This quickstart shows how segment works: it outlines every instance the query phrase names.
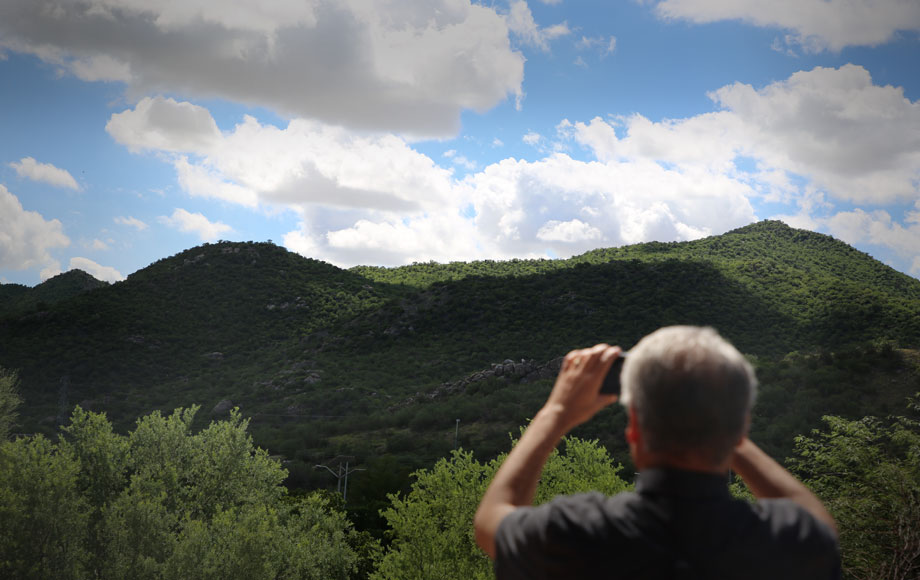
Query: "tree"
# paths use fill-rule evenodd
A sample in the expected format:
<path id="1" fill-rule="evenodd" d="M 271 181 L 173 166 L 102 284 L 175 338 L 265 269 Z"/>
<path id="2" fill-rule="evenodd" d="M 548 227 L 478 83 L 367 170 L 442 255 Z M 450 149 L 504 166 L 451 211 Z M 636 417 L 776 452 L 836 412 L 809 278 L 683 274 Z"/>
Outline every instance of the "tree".
<path id="1" fill-rule="evenodd" d="M 235 409 L 228 420 L 214 422 L 196 434 L 191 428 L 197 408 L 179 409 L 167 417 L 156 412 L 138 420 L 136 428 L 127 435 L 115 434 L 105 416 L 77 408 L 57 444 L 41 436 L 0 443 L 0 578 L 131 578 L 270 579 L 283 578 L 348 580 L 358 573 L 359 565 L 374 561 L 375 547 L 353 529 L 344 514 L 318 495 L 289 499 L 281 483 L 287 473 L 261 449 L 255 448 L 247 431 L 248 423 Z"/>
<path id="2" fill-rule="evenodd" d="M 920 576 L 920 421 L 910 417 L 900 416 L 881 419 L 873 416 L 854 421 L 828 415 L 824 418 L 825 428 L 796 438 L 796 457 L 790 460 L 790 465 L 823 500 L 838 523 L 845 577 L 864 579 L 914 579 Z M 920 393 L 909 401 L 909 409 L 920 413 Z"/>
<path id="3" fill-rule="evenodd" d="M 475 543 L 472 520 L 481 497 L 505 456 L 483 464 L 475 460 L 472 453 L 461 449 L 453 452 L 450 458 L 442 459 L 432 468 L 417 471 L 410 491 L 404 498 L 398 494 L 390 494 L 391 507 L 382 512 L 391 529 L 392 543 L 373 578 L 378 580 L 447 579 L 485 579 L 493 577 L 490 561 Z M 556 495 L 595 490 L 612 495 L 629 487 L 617 474 L 622 466 L 614 465 L 606 450 L 595 442 L 569 437 L 564 440 L 564 452 L 554 451 L 547 462 L 536 496 L 536 503 L 546 502 Z"/>
<path id="4" fill-rule="evenodd" d="M 17 410 L 22 401 L 18 393 L 18 377 L 16 373 L 0 366 L 0 441 L 7 439 L 18 416 Z"/>
<path id="5" fill-rule="evenodd" d="M 86 500 L 78 491 L 77 480 L 80 467 L 78 460 L 69 451 L 60 449 L 52 442 L 43 436 L 0 442 L 0 577 L 14 579 L 39 579 L 48 578 L 71 579 L 83 578 L 87 556 L 85 547 L 90 509 Z"/>

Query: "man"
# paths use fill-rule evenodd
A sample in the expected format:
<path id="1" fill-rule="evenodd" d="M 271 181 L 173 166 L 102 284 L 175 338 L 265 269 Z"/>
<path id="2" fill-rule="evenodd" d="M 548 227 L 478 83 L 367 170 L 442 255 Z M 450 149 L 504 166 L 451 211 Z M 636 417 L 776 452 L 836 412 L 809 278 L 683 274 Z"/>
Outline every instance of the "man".
<path id="1" fill-rule="evenodd" d="M 722 578 L 823 579 L 841 576 L 835 522 L 817 497 L 746 437 L 757 384 L 752 367 L 739 352 L 710 328 L 665 327 L 643 338 L 623 361 L 621 401 L 629 412 L 625 434 L 635 466 L 640 471 L 635 491 L 610 497 L 595 493 L 558 497 L 546 505 L 530 506 L 546 459 L 564 435 L 619 398 L 599 393 L 602 380 L 622 349 L 604 344 L 568 353 L 549 398 L 506 459 L 482 499 L 474 521 L 477 543 L 494 561 L 498 580 L 513 578 Z M 726 482 L 729 469 L 743 479 L 759 501 L 753 504 L 731 498 Z"/>

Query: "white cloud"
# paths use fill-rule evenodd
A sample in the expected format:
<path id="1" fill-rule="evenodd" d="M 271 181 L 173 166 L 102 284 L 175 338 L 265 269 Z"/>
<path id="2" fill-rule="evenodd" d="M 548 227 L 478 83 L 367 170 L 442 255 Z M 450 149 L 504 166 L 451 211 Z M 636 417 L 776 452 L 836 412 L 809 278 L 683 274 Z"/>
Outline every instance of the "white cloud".
<path id="1" fill-rule="evenodd" d="M 825 221 L 830 234 L 852 245 L 861 244 L 871 244 L 891 249 L 903 259 L 912 260 L 911 274 L 916 275 L 920 274 L 920 268 L 916 268 L 920 257 L 920 204 L 918 204 L 918 210 L 907 214 L 907 224 L 897 223 L 887 211 L 879 210 L 869 212 L 859 209 L 837 213 Z"/>
<path id="2" fill-rule="evenodd" d="M 114 218 L 114 222 L 117 224 L 132 227 L 140 231 L 146 230 L 149 226 L 144 222 L 132 216 L 125 217 L 123 216 L 119 216 Z"/>
<path id="3" fill-rule="evenodd" d="M 477 167 L 476 163 L 470 160 L 465 156 L 457 153 L 453 148 L 444 152 L 443 156 L 450 159 L 451 163 L 465 168 L 469 170 L 473 170 Z"/>
<path id="4" fill-rule="evenodd" d="M 602 57 L 611 54 L 615 51 L 617 40 L 615 36 L 603 37 L 605 36 L 589 37 L 583 36 L 575 44 L 576 49 L 581 50 L 597 50 Z"/>
<path id="5" fill-rule="evenodd" d="M 506 18 L 508 27 L 518 38 L 522 43 L 539 49 L 545 52 L 550 51 L 549 42 L 557 38 L 568 35 L 571 31 L 565 22 L 543 28 L 539 27 L 535 21 L 531 11 L 525 0 L 513 0 L 510 5 L 509 13 Z"/>
<path id="6" fill-rule="evenodd" d="M 57 219 L 45 220 L 39 213 L 24 210 L 18 198 L 0 184 L 0 269 L 23 270 L 39 267 L 44 269 L 47 274 L 53 275 L 60 272 L 60 264 L 49 254 L 50 250 L 69 246 L 71 240 L 64 234 L 61 222 Z"/>
<path id="7" fill-rule="evenodd" d="M 463 218 L 455 209 L 447 208 L 441 211 L 422 214 L 412 218 L 357 219 L 350 226 L 321 233 L 311 233 L 306 230 L 308 224 L 303 224 L 303 229 L 289 233 L 283 238 L 286 247 L 305 256 L 317 258 L 346 267 L 362 264 L 402 265 L 417 261 L 439 261 L 472 260 L 485 257 L 510 257 L 487 252 L 478 244 L 479 234 L 470 220 Z"/>
<path id="8" fill-rule="evenodd" d="M 215 198 L 254 208 L 261 204 L 298 208 L 315 204 L 344 208 L 357 208 L 384 211 L 411 211 L 441 206 L 451 193 L 451 172 L 437 166 L 432 159 L 413 150 L 404 139 L 391 135 L 360 135 L 341 128 L 302 119 L 294 119 L 283 129 L 260 123 L 248 115 L 233 131 L 215 138 L 191 153 L 201 159 L 177 155 L 173 161 L 182 189 L 194 196 Z M 164 131 L 157 139 L 169 151 L 179 139 Z M 456 163 L 463 164 L 461 157 L 454 157 Z M 138 137 L 133 143 L 144 141 L 145 137 Z"/>
<path id="9" fill-rule="evenodd" d="M 175 160 L 174 164 L 177 174 L 179 185 L 192 196 L 218 199 L 253 208 L 258 205 L 258 195 L 255 191 L 227 180 L 223 177 L 221 173 L 209 165 L 190 163 L 187 157 L 182 156 Z"/>
<path id="10" fill-rule="evenodd" d="M 412 148 L 406 139 L 391 135 L 361 134 L 311 120 L 297 119 L 280 128 L 247 117 L 230 131 L 204 131 L 211 138 L 197 141 L 163 130 L 157 141 L 175 165 L 182 188 L 191 195 L 208 196 L 256 209 L 288 208 L 301 218 L 300 227 L 284 236 L 284 244 L 292 250 L 341 265 L 372 264 L 398 265 L 414 261 L 573 255 L 600 246 L 613 246 L 652 240 L 687 240 L 723 232 L 757 220 L 750 200 L 757 198 L 798 204 L 798 223 L 824 223 L 818 215 L 832 211 L 835 199 L 879 204 L 918 197 L 915 182 L 920 170 L 916 104 L 904 98 L 900 88 L 875 86 L 862 67 L 849 66 L 838 69 L 814 69 L 761 88 L 738 84 L 722 87 L 710 95 L 721 110 L 688 118 L 653 122 L 639 115 L 558 124 L 556 141 L 531 131 L 523 141 L 555 153 L 533 162 L 506 159 L 460 178 Z M 579 161 L 562 152 L 578 144 L 590 149 L 596 161 Z M 456 164 L 462 156 L 451 149 L 443 157 Z M 205 110 L 186 109 L 205 121 L 212 119 Z M 160 105 L 177 109 L 183 104 L 162 100 Z M 895 236 L 878 237 L 887 244 L 895 244 Z M 146 143 L 141 135 L 125 143 Z M 834 179 L 837 171 L 848 178 Z"/>
<path id="11" fill-rule="evenodd" d="M 755 218 L 747 197 L 753 193 L 745 184 L 720 175 L 696 171 L 666 169 L 651 161 L 607 162 L 583 162 L 558 153 L 539 161 L 531 162 L 507 159 L 466 178 L 462 183 L 476 210 L 475 221 L 481 246 L 490 254 L 523 256 L 544 255 L 548 249 L 562 258 L 600 246 L 612 246 L 651 240 L 685 240 L 722 232 L 752 222 Z"/>
<path id="12" fill-rule="evenodd" d="M 588 123 L 562 124 L 561 129 L 604 160 L 651 159 L 684 167 L 699 167 L 754 182 L 762 195 L 781 199 L 804 194 L 787 176 L 798 175 L 834 199 L 877 204 L 916 199 L 918 193 L 917 178 L 920 173 L 920 103 L 906 99 L 901 88 L 874 85 L 866 69 L 851 64 L 837 69 L 818 68 L 793 74 L 790 78 L 759 89 L 738 83 L 720 88 L 710 95 L 724 110 L 684 119 L 653 122 L 639 115 L 609 120 L 595 119 Z M 734 168 L 737 162 L 744 158 L 754 160 L 757 168 L 754 172 L 742 172 Z"/>
<path id="13" fill-rule="evenodd" d="M 265 106 L 292 116 L 303 116 L 350 127 L 443 136 L 457 131 L 462 110 L 485 111 L 511 95 L 521 96 L 524 57 L 511 48 L 507 21 L 493 9 L 467 0 L 401 0 L 365 1 L 279 0 L 271 2 L 225 2 L 218 0 L 147 0 L 88 0 L 74 3 L 54 0 L 8 0 L 0 3 L 0 48 L 33 54 L 86 80 L 117 80 L 129 83 L 129 95 L 165 93 L 197 97 L 218 97 L 241 103 Z M 539 31 L 543 39 L 563 34 L 559 27 Z"/>
<path id="14" fill-rule="evenodd" d="M 109 249 L 109 246 L 103 241 L 97 238 L 90 243 L 86 245 L 90 249 L 98 251 L 104 251 Z"/>
<path id="15" fill-rule="evenodd" d="M 915 199 L 918 193 L 917 178 L 920 173 L 920 102 L 911 102 L 900 87 L 874 85 L 867 70 L 860 66 L 850 64 L 837 69 L 821 67 L 796 73 L 786 80 L 774 83 L 760 90 L 738 83 L 718 89 L 710 96 L 744 125 L 738 148 L 746 148 L 760 156 L 765 164 L 809 177 L 815 185 L 826 190 L 831 196 L 848 201 L 878 203 Z"/>
<path id="16" fill-rule="evenodd" d="M 13 162 L 9 164 L 17 173 L 21 177 L 40 182 L 47 183 L 56 187 L 62 187 L 76 190 L 80 190 L 78 183 L 68 171 L 58 168 L 51 164 L 37 162 L 33 157 L 26 157 L 17 162 Z"/>
<path id="17" fill-rule="evenodd" d="M 111 267 L 101 265 L 85 257 L 74 257 L 70 259 L 70 270 L 77 269 L 85 271 L 96 279 L 113 283 L 122 281 L 126 278 L 116 269 Z"/>
<path id="18" fill-rule="evenodd" d="M 186 102 L 178 102 L 170 98 L 157 97 L 141 99 L 133 110 L 128 110 L 112 115 L 105 128 L 116 141 L 136 152 L 144 149 L 177 152 L 197 151 L 205 152 L 211 149 L 220 138 L 220 132 L 214 120 L 206 108 Z"/>
<path id="19" fill-rule="evenodd" d="M 180 208 L 176 208 L 171 216 L 161 216 L 159 219 L 161 223 L 185 233 L 193 233 L 199 236 L 202 241 L 213 241 L 219 239 L 221 235 L 232 231 L 231 227 L 220 222 L 211 222 L 202 213 L 192 213 Z"/>
<path id="20" fill-rule="evenodd" d="M 576 218 L 566 222 L 562 222 L 555 220 L 550 220 L 540 227 L 536 234 L 537 239 L 545 241 L 554 241 L 571 243 L 594 240 L 600 240 L 603 236 L 602 232 L 597 228 L 589 225 Z"/>
<path id="21" fill-rule="evenodd" d="M 787 44 L 799 46 L 810 52 L 828 49 L 838 51 L 847 46 L 874 46 L 890 41 L 899 30 L 908 31 L 920 31 L 920 4 L 915 0 L 663 0 L 656 5 L 656 12 L 664 18 L 681 19 L 702 23 L 730 20 L 741 20 L 760 27 L 775 27 L 794 31 L 785 38 Z"/>
<path id="22" fill-rule="evenodd" d="M 527 133 L 522 137 L 522 141 L 526 144 L 532 146 L 537 146 L 541 142 L 542 138 L 540 134 L 532 131 Z"/>
<path id="23" fill-rule="evenodd" d="M 43 282 L 60 274 L 64 272 L 60 268 L 60 263 L 55 262 L 54 265 L 49 266 L 41 269 L 39 274 L 41 282 Z"/>

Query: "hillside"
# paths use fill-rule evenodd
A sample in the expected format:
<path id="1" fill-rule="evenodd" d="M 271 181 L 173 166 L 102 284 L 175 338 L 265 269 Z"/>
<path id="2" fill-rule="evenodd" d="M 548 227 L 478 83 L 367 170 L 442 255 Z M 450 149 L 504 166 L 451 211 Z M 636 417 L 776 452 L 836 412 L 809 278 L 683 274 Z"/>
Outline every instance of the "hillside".
<path id="1" fill-rule="evenodd" d="M 825 412 L 848 413 L 897 402 L 920 387 L 913 350 L 920 346 L 920 283 L 828 236 L 793 229 L 778 222 L 762 222 L 721 235 L 685 243 L 652 243 L 593 251 L 570 259 L 411 265 L 392 269 L 362 267 L 345 270 L 294 254 L 268 243 L 210 243 L 158 261 L 118 283 L 59 299 L 38 298 L 39 288 L 0 286 L 0 365 L 20 371 L 23 392 L 22 431 L 52 432 L 76 404 L 105 412 L 123 430 L 149 410 L 201 404 L 200 422 L 233 404 L 251 417 L 258 442 L 303 464 L 290 468 L 305 483 L 313 477 L 307 466 L 337 453 L 367 458 L 395 453 L 418 465 L 453 446 L 457 418 L 461 420 L 461 442 L 487 455 L 507 446 L 507 433 L 531 416 L 550 386 L 549 372 L 527 374 L 521 369 L 543 366 L 573 347 L 606 341 L 630 347 L 643 335 L 666 323 L 712 324 L 754 360 L 779 391 L 765 384 L 763 429 L 771 429 L 775 455 Z M 581 434 L 619 442 L 623 415 L 614 409 Z M 500 378 L 483 372 L 506 360 L 515 362 Z M 12 299 L 31 308 L 7 308 Z"/>
<path id="2" fill-rule="evenodd" d="M 76 269 L 53 277 L 32 288 L 18 284 L 0 284 L 0 319 L 16 315 L 21 315 L 34 310 L 43 310 L 51 305 L 68 300 L 88 291 L 108 286 L 107 282 L 100 281 L 82 270 Z"/>

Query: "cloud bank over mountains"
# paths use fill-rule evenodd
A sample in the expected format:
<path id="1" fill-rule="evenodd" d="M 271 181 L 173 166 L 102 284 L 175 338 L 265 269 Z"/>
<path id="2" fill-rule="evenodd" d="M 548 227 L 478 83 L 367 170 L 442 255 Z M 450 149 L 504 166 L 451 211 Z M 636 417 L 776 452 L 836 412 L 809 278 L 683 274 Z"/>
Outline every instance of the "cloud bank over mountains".
<path id="1" fill-rule="evenodd" d="M 526 108 L 524 51 L 549 60 L 555 47 L 567 42 L 575 51 L 598 50 L 604 59 L 620 58 L 622 43 L 615 35 L 587 36 L 563 17 L 539 23 L 527 1 L 515 0 L 495 6 L 464 0 L 275 0 L 271 2 L 227 2 L 216 0 L 7 0 L 0 4 L 0 49 L 29 54 L 78 79 L 122 85 L 127 103 L 111 114 L 104 128 L 112 140 L 136 155 L 155 157 L 173 168 L 177 190 L 188 199 L 244 208 L 258 215 L 293 211 L 299 225 L 281 236 L 287 248 L 344 266 L 490 258 L 569 256 L 594 248 L 653 240 L 687 240 L 718 233 L 767 217 L 890 249 L 910 262 L 913 275 L 920 271 L 920 102 L 906 98 L 903 88 L 875 83 L 868 69 L 858 64 L 809 68 L 760 85 L 739 81 L 709 88 L 710 110 L 677 118 L 651 119 L 639 111 L 616 114 L 559 115 L 554 135 L 523 130 L 518 138 L 538 155 L 478 163 L 452 149 L 435 158 L 418 144 L 457 137 L 463 111 L 483 112 L 508 104 Z M 665 0 L 640 2 L 658 19 L 701 24 L 734 20 L 780 31 L 782 47 L 811 53 L 882 44 L 907 31 L 920 31 L 920 4 L 914 0 Z M 1 218 L 12 239 L 0 243 L 0 265 L 13 269 L 43 265 L 45 276 L 61 267 L 51 253 L 70 244 L 62 223 L 25 210 L 12 192 L 0 185 Z M 174 203 L 171 215 L 113 217 L 123 231 L 143 232 L 153 223 L 209 241 L 232 233 L 235 227 Z M 85 189 L 69 172 L 34 156 L 7 163 L 19 177 L 79 193 Z M 245 103 L 280 115 L 281 123 L 246 114 L 233 126 L 217 123 L 213 102 Z M 754 208 L 782 203 L 790 212 L 767 214 Z M 95 264 L 111 281 L 122 275 Z M 546 10 L 562 8 L 561 1 L 544 2 Z M 898 218 L 890 207 L 909 208 Z"/>
<path id="2" fill-rule="evenodd" d="M 146 97 L 134 109 L 114 114 L 107 127 L 116 140 L 132 150 L 171 153 L 178 181 L 189 195 L 211 197 L 253 208 L 278 205 L 295 210 L 302 219 L 301 228 L 285 237 L 299 251 L 346 266 L 373 260 L 392 265 L 422 259 L 440 260 L 576 254 L 595 247 L 619 245 L 653 239 L 685 240 L 725 231 L 757 220 L 751 201 L 758 199 L 790 200 L 801 208 L 800 221 L 815 221 L 809 210 L 835 200 L 873 205 L 914 200 L 920 157 L 920 105 L 905 98 L 899 88 L 875 85 L 865 69 L 850 64 L 838 69 L 816 68 L 760 88 L 738 83 L 714 89 L 709 95 L 718 110 L 693 117 L 653 122 L 640 115 L 582 121 L 561 120 L 546 157 L 535 161 L 507 159 L 458 178 L 397 135 L 363 135 L 315 121 L 294 118 L 284 129 L 247 117 L 230 131 L 221 132 L 206 109 L 186 102 Z M 834 232 L 844 222 L 833 217 L 824 223 Z M 581 161 L 572 156 L 581 147 L 593 158 Z"/>

